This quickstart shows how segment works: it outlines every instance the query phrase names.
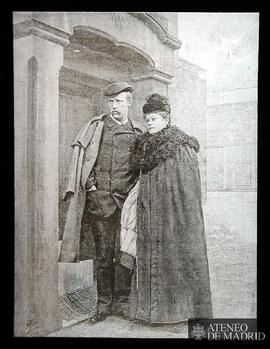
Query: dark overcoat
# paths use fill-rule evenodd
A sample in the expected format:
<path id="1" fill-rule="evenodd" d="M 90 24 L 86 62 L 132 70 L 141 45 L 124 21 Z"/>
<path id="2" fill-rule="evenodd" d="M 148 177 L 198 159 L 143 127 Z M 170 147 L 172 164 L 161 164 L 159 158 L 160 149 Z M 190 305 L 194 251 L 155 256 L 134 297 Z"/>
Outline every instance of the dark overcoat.
<path id="1" fill-rule="evenodd" d="M 158 133 L 153 135 L 145 134 L 137 139 L 132 159 L 134 170 L 140 167 L 142 171 L 137 206 L 137 264 L 135 289 L 131 298 L 131 305 L 132 317 L 153 323 L 163 323 L 176 322 L 195 317 L 212 317 L 211 295 L 203 214 L 201 198 L 201 188 L 200 175 L 196 152 L 200 149 L 196 139 L 187 135 L 176 127 L 172 126 L 164 129 Z"/>
<path id="2" fill-rule="evenodd" d="M 94 238 L 91 229 L 91 223 L 88 218 L 84 213 L 86 198 L 86 194 L 85 185 L 88 177 L 96 161 L 98 155 L 100 142 L 102 135 L 104 124 L 103 118 L 108 114 L 104 114 L 95 117 L 82 127 L 71 145 L 74 150 L 71 157 L 67 179 L 67 185 L 63 197 L 64 200 L 69 200 L 69 204 L 60 251 L 59 261 L 69 263 L 80 262 L 81 260 L 94 259 L 96 256 L 96 252 Z M 141 134 L 145 131 L 141 124 L 131 118 L 132 125 L 135 134 Z"/>

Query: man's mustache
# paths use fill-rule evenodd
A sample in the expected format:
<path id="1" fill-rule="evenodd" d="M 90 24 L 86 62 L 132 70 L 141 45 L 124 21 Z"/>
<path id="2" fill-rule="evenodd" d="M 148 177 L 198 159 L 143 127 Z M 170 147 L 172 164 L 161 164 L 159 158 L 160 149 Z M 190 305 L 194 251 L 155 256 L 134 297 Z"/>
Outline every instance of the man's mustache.
<path id="1" fill-rule="evenodd" d="M 112 111 L 112 114 L 116 114 L 120 115 L 120 113 L 116 111 Z"/>

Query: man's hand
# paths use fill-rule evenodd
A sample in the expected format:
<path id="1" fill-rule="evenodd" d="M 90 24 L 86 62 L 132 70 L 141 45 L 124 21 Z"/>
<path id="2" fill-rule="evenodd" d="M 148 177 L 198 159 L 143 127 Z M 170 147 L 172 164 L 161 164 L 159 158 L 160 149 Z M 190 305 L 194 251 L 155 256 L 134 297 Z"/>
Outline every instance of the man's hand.
<path id="1" fill-rule="evenodd" d="M 64 201 L 69 201 L 74 194 L 73 192 L 69 191 L 65 194 L 65 196 L 63 200 Z"/>

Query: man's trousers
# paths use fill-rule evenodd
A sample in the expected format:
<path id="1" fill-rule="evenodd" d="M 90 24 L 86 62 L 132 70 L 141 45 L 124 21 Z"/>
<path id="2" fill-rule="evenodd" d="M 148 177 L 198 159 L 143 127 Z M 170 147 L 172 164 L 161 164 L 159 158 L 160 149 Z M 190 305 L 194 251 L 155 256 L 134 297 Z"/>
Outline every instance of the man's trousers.
<path id="1" fill-rule="evenodd" d="M 118 208 L 112 215 L 106 218 L 90 214 L 91 229 L 92 229 L 94 236 L 96 248 L 96 262 L 97 290 L 98 298 L 97 311 L 100 313 L 111 313 L 115 314 L 127 311 L 129 304 L 129 299 L 131 280 L 131 270 L 121 265 L 120 264 L 120 232 L 121 212 Z"/>

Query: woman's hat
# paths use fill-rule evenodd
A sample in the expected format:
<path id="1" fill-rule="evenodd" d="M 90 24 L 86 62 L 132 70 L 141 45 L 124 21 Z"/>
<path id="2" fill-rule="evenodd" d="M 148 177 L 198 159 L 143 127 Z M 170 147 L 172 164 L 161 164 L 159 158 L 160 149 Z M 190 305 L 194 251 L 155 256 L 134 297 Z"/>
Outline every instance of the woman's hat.
<path id="1" fill-rule="evenodd" d="M 143 105 L 143 113 L 146 114 L 147 114 L 159 111 L 164 111 L 170 113 L 171 111 L 170 105 L 167 97 L 163 96 L 160 95 L 155 93 L 155 94 L 150 95 L 146 100 L 146 104 Z"/>

